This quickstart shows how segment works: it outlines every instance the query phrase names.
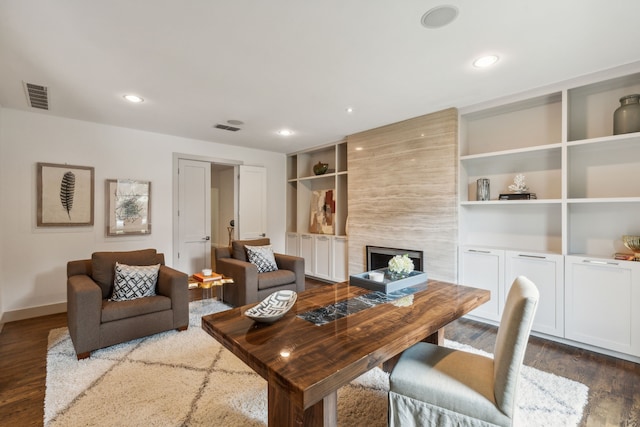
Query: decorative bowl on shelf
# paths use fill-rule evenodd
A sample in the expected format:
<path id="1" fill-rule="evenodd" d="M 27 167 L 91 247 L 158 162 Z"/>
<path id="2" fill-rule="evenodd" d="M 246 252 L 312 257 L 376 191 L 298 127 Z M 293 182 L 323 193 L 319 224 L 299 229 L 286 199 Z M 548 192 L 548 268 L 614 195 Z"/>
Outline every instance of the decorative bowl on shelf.
<path id="1" fill-rule="evenodd" d="M 272 323 L 283 317 L 293 306 L 297 299 L 297 293 L 289 290 L 283 290 L 272 293 L 255 306 L 245 311 L 244 315 L 257 322 L 266 323 Z"/>
<path id="2" fill-rule="evenodd" d="M 328 163 L 319 162 L 313 166 L 313 171 L 315 175 L 322 175 L 326 173 L 328 169 Z"/>
<path id="3" fill-rule="evenodd" d="M 640 236 L 624 235 L 622 238 L 624 245 L 629 249 L 634 252 L 636 261 L 640 260 Z"/>

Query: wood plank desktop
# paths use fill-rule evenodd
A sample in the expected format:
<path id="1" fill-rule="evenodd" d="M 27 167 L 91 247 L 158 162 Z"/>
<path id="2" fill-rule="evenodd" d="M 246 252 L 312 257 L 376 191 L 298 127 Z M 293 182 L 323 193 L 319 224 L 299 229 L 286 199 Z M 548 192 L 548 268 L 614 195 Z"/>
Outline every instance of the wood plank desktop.
<path id="1" fill-rule="evenodd" d="M 427 288 L 413 294 L 411 305 L 403 306 L 386 303 L 361 311 L 320 326 L 297 317 L 296 315 L 372 291 L 350 285 L 346 282 L 324 286 L 299 293 L 297 302 L 290 312 L 274 324 L 260 324 L 242 315 L 253 304 L 202 317 L 202 328 L 268 381 L 268 412 L 269 426 L 308 426 L 337 425 L 337 389 L 384 362 L 386 369 L 391 369 L 394 361 L 403 350 L 420 341 L 443 342 L 444 327 L 490 299 L 489 291 L 437 281 L 429 280 Z"/>

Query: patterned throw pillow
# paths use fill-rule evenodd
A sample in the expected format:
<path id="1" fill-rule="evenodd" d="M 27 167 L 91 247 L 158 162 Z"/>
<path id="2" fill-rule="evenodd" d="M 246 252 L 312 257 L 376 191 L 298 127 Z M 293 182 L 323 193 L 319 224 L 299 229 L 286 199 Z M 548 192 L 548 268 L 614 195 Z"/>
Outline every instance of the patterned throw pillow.
<path id="1" fill-rule="evenodd" d="M 110 301 L 125 301 L 150 296 L 156 295 L 155 290 L 160 264 L 145 266 L 132 266 L 121 264 L 116 262 L 115 268 L 114 289 Z"/>
<path id="2" fill-rule="evenodd" d="M 278 270 L 278 268 L 275 259 L 273 250 L 271 245 L 259 246 L 251 246 L 245 245 L 247 252 L 248 260 L 257 267 L 259 273 L 274 271 Z"/>

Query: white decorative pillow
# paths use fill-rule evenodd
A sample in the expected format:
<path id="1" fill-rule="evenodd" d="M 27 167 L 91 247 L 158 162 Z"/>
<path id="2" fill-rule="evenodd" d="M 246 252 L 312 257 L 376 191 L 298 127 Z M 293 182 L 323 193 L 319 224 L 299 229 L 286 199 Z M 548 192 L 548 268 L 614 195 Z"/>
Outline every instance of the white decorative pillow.
<path id="1" fill-rule="evenodd" d="M 156 295 L 155 290 L 160 264 L 145 266 L 131 266 L 124 264 L 116 263 L 115 267 L 114 288 L 110 301 L 125 301 L 150 296 Z"/>
<path id="2" fill-rule="evenodd" d="M 275 259 L 273 250 L 271 245 L 259 246 L 251 246 L 245 245 L 249 262 L 253 263 L 257 268 L 259 273 L 274 271 L 278 270 L 278 268 Z"/>

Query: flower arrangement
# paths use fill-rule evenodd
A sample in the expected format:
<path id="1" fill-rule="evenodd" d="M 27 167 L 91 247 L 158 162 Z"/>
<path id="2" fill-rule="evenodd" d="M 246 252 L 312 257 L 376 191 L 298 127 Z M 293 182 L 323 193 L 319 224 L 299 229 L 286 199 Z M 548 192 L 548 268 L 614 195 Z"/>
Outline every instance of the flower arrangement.
<path id="1" fill-rule="evenodd" d="M 408 274 L 414 270 L 414 266 L 413 261 L 409 258 L 408 253 L 404 255 L 396 255 L 390 260 L 388 264 L 388 268 L 389 272 L 402 275 L 403 274 Z"/>
<path id="2" fill-rule="evenodd" d="M 513 192 L 520 193 L 528 191 L 528 187 L 525 183 L 525 178 L 523 174 L 517 174 L 515 178 L 514 179 L 514 184 L 510 185 L 509 185 L 508 189 Z"/>

